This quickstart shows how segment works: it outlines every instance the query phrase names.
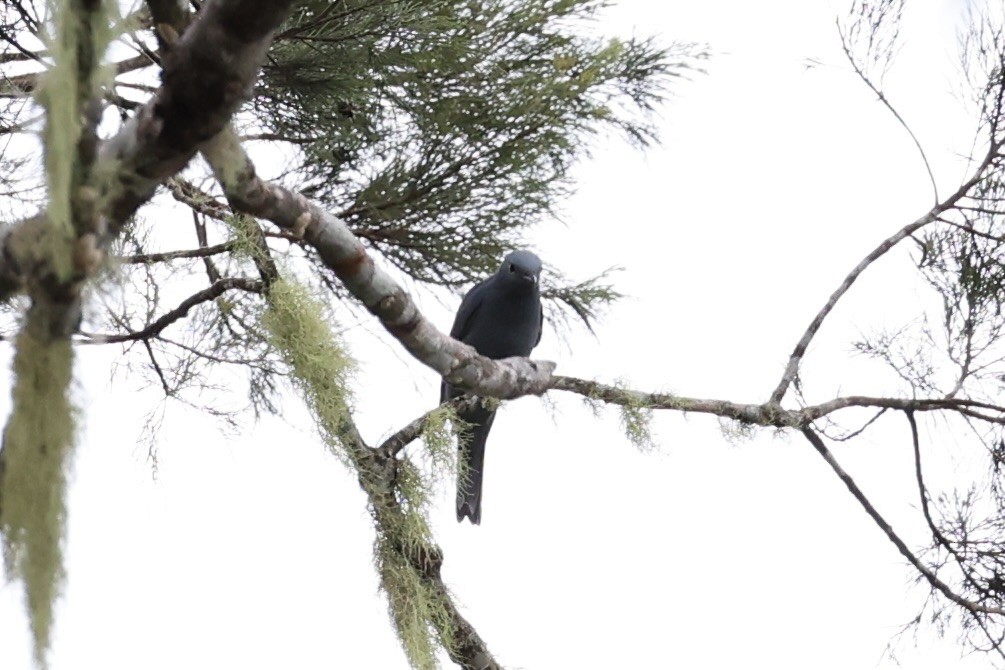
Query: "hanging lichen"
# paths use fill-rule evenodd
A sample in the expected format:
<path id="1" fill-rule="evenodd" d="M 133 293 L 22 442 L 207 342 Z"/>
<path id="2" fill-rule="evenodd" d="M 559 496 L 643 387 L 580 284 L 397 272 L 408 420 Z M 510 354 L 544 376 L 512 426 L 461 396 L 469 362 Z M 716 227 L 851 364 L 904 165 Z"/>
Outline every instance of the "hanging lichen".
<path id="1" fill-rule="evenodd" d="M 370 496 L 377 527 L 375 554 L 381 587 L 387 595 L 389 611 L 396 632 L 411 665 L 416 670 L 431 670 L 438 667 L 436 652 L 439 647 L 450 650 L 454 644 L 454 630 L 441 587 L 423 571 L 434 570 L 432 563 L 439 560 L 439 550 L 434 544 L 427 520 L 432 484 L 407 457 L 396 462 L 395 492 L 392 497 Z"/>
<path id="2" fill-rule="evenodd" d="M 112 33 L 109 3 L 77 0 L 49 4 L 53 33 L 45 40 L 53 66 L 42 76 L 38 97 L 46 112 L 44 140 L 48 205 L 44 215 L 45 229 L 35 240 L 31 256 L 39 260 L 27 286 L 32 303 L 15 343 L 13 401 L 0 452 L 0 529 L 7 572 L 23 582 L 33 638 L 36 664 L 44 668 L 52 631 L 54 606 L 63 581 L 62 547 L 66 515 L 65 492 L 75 433 L 75 412 L 69 398 L 74 356 L 69 336 L 78 323 L 80 283 L 102 260 L 94 247 L 98 219 L 96 205 L 99 195 L 92 173 L 96 157 L 98 113 L 101 81 L 108 73 L 99 65 Z"/>
<path id="3" fill-rule="evenodd" d="M 273 283 L 267 294 L 268 307 L 261 318 L 270 342 L 281 354 L 291 369 L 294 383 L 300 391 L 329 449 L 345 463 L 351 463 L 352 459 L 344 447 L 341 440 L 349 405 L 349 379 L 353 365 L 351 359 L 333 334 L 321 304 L 303 286 L 282 278 Z"/>
<path id="4" fill-rule="evenodd" d="M 24 581 L 37 663 L 43 667 L 51 635 L 54 602 L 59 593 L 63 576 L 62 541 L 65 522 L 65 489 L 74 437 L 74 412 L 68 394 L 71 377 L 73 353 L 69 340 L 47 341 L 39 340 L 26 326 L 17 338 L 14 365 L 15 382 L 13 393 L 14 409 L 4 431 L 0 476 L 0 530 L 3 536 L 4 554 L 7 573 Z"/>

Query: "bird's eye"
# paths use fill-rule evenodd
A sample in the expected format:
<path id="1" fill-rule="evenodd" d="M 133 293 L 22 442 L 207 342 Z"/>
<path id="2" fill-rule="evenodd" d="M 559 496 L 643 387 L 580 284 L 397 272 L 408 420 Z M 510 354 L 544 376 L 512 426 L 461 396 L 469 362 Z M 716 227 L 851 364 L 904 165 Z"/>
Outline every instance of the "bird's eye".
<path id="1" fill-rule="evenodd" d="M 509 266 L 509 271 L 512 272 L 510 273 L 515 272 L 515 265 L 511 263 Z"/>

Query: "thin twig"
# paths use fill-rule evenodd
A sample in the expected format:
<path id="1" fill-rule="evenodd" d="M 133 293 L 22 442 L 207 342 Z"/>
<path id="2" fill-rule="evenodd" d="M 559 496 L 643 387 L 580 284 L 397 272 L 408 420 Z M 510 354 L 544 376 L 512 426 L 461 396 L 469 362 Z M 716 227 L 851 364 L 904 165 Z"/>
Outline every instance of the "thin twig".
<path id="1" fill-rule="evenodd" d="M 232 240 L 220 244 L 193 249 L 154 253 L 129 255 L 114 257 L 115 261 L 125 264 L 148 264 L 183 259 L 202 258 L 232 251 L 236 245 Z"/>
<path id="2" fill-rule="evenodd" d="M 166 313 L 139 331 L 119 334 L 84 334 L 88 338 L 77 343 L 96 344 L 114 343 L 141 340 L 156 336 L 168 326 L 186 316 L 193 307 L 216 299 L 228 290 L 235 289 L 256 293 L 262 293 L 262 282 L 245 278 L 223 278 L 203 290 L 196 293 L 182 301 L 177 307 Z"/>
<path id="3" fill-rule="evenodd" d="M 458 413 L 470 409 L 483 401 L 479 397 L 473 396 L 461 396 L 449 400 L 422 415 L 405 426 L 386 439 L 377 449 L 388 458 L 396 455 L 412 442 L 422 435 L 426 428 L 430 417 L 435 413 L 446 407 L 450 407 Z"/>
<path id="4" fill-rule="evenodd" d="M 843 51 L 853 69 L 858 76 L 877 97 L 880 102 L 895 118 L 908 134 L 916 147 L 921 157 L 933 190 L 933 202 L 937 204 L 939 200 L 938 189 L 932 168 L 923 147 L 914 132 L 890 102 L 885 95 L 871 80 L 863 71 L 852 54 L 838 19 L 837 25 Z"/>
<path id="5" fill-rule="evenodd" d="M 839 301 L 864 271 L 899 243 L 919 229 L 937 220 L 942 213 L 952 208 L 978 183 L 984 178 L 983 174 L 997 156 L 1002 147 L 1002 142 L 993 142 L 988 152 L 971 177 L 960 186 L 952 195 L 915 221 L 905 226 L 882 242 L 851 270 L 814 318 L 794 348 L 781 379 L 769 398 L 769 403 L 776 404 L 780 402 L 798 373 L 800 363 L 811 341 L 827 317 Z"/>
<path id="6" fill-rule="evenodd" d="M 171 397 L 173 394 L 170 387 L 167 382 L 164 373 L 156 359 L 155 355 L 148 338 L 142 339 L 142 341 L 151 362 L 160 380 L 164 392 L 167 397 Z"/>

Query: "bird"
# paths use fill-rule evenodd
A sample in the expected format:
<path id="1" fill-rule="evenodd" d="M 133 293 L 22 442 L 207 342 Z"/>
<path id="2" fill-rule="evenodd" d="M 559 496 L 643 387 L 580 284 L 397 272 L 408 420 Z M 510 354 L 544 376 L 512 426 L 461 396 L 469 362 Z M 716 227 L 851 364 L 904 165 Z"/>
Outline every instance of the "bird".
<path id="1" fill-rule="evenodd" d="M 507 255 L 496 273 L 472 287 L 463 298 L 450 331 L 451 337 L 472 346 L 479 354 L 495 360 L 515 356 L 528 356 L 541 339 L 543 324 L 543 314 L 540 297 L 541 259 L 530 251 L 516 250 Z M 495 416 L 495 410 L 478 403 L 459 412 L 457 417 L 467 426 L 458 431 L 458 466 L 456 512 L 458 523 L 467 517 L 473 525 L 480 525 L 483 474 L 486 440 Z M 441 386 L 440 404 L 465 394 L 444 381 Z"/>

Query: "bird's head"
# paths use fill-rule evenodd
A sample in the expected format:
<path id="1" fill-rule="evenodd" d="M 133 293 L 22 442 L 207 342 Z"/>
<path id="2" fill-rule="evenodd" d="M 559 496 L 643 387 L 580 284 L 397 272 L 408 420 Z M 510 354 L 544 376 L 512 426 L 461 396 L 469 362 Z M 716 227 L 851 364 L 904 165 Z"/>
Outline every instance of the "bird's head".
<path id="1" fill-rule="evenodd" d="M 507 281 L 529 286 L 537 286 L 542 268 L 541 260 L 534 253 L 524 250 L 512 251 L 506 256 L 497 273 Z"/>

